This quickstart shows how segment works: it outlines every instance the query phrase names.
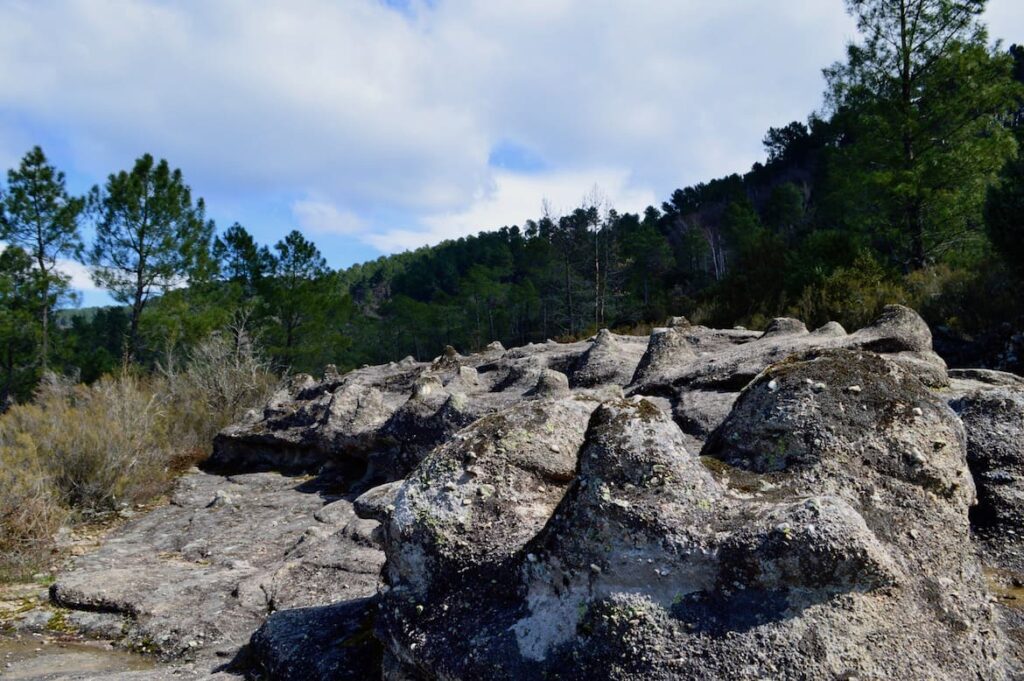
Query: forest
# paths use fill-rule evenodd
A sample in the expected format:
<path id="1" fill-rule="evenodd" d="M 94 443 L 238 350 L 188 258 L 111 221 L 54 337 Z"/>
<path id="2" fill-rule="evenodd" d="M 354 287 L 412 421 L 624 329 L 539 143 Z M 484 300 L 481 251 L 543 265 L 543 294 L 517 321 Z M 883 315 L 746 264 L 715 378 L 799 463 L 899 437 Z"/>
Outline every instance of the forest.
<path id="1" fill-rule="evenodd" d="M 145 153 L 128 169 L 114 173 L 84 196 L 69 195 L 63 173 L 35 146 L 0 186 L 0 381 L 4 407 L 30 399 L 43 377 L 52 374 L 87 383 L 124 370 L 142 374 L 174 372 L 211 336 L 254 344 L 274 372 L 317 372 L 330 362 L 342 369 L 404 358 L 431 359 L 447 345 L 468 353 L 496 339 L 507 345 L 585 337 L 599 328 L 642 331 L 675 314 L 706 325 L 762 328 L 774 316 L 796 316 L 812 326 L 832 319 L 855 329 L 892 301 L 916 307 L 934 328 L 937 346 L 950 362 L 1013 367 L 1014 358 L 998 357 L 1002 341 L 1024 327 L 1024 154 L 1024 47 L 992 44 L 979 18 L 983 2 L 937 2 L 908 26 L 888 2 L 848 2 L 863 37 L 848 47 L 846 59 L 824 69 L 826 86 L 821 107 L 805 120 L 770 128 L 764 136 L 765 159 L 746 171 L 679 189 L 641 214 L 616 211 L 595 188 L 573 211 L 560 214 L 542 208 L 530 219 L 477 234 L 332 272 L 316 245 L 296 230 L 273 244 L 258 244 L 242 224 L 219 230 L 178 169 Z M 62 258 L 80 261 L 119 305 L 77 310 L 69 279 L 57 265 Z"/>

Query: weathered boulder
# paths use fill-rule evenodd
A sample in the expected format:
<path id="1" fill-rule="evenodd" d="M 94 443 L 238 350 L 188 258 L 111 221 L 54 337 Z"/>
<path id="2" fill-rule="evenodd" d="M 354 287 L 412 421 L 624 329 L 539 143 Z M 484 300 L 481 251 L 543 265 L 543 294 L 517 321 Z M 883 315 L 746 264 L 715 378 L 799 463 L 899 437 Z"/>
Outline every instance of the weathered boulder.
<path id="1" fill-rule="evenodd" d="M 228 427 L 215 438 L 213 455 L 206 464 L 209 469 L 224 472 L 262 470 L 315 471 L 328 462 L 363 460 L 363 470 L 367 456 L 379 446 L 378 432 L 408 398 L 426 365 L 404 362 L 360 369 L 340 377 L 329 370 L 321 383 L 306 375 L 295 376 L 287 386 L 277 391 L 262 411 L 252 410 L 242 422 Z M 348 474 L 358 480 L 360 471 L 357 466 Z"/>
<path id="2" fill-rule="evenodd" d="M 683 432 L 702 442 L 725 420 L 738 396 L 737 392 L 706 390 L 681 390 L 673 402 L 672 413 Z"/>
<path id="3" fill-rule="evenodd" d="M 641 358 L 644 354 L 644 346 L 633 338 L 616 336 L 606 329 L 602 329 L 594 338 L 591 345 L 578 359 L 569 373 L 569 382 L 574 387 L 590 388 L 607 384 L 623 386 L 630 382 Z"/>
<path id="4" fill-rule="evenodd" d="M 557 400 L 532 400 L 484 418 L 430 454 L 398 491 L 386 533 L 386 545 L 392 548 L 385 570 L 392 584 L 408 593 L 408 598 L 422 598 L 438 584 L 458 584 L 464 577 L 461 573 L 470 567 L 500 562 L 517 551 L 541 529 L 560 500 L 575 472 L 577 455 L 591 413 L 599 403 L 587 399 L 570 397 Z"/>
<path id="5" fill-rule="evenodd" d="M 767 326 L 761 338 L 771 338 L 775 337 L 807 335 L 809 332 L 805 324 L 801 321 L 797 319 L 785 317 L 772 319 Z"/>
<path id="6" fill-rule="evenodd" d="M 399 492 L 386 534 L 387 567 L 378 631 L 386 645 L 385 668 L 398 678 L 852 678 L 1007 678 L 1011 673 L 969 540 L 967 513 L 975 492 L 966 464 L 964 429 L 951 409 L 901 364 L 869 351 L 815 351 L 768 368 L 743 392 L 698 459 L 686 450 L 683 435 L 668 414 L 644 399 L 610 401 L 597 408 L 581 435 L 574 475 L 538 481 L 520 461 L 523 448 L 539 453 L 535 439 L 495 446 L 506 426 L 462 432 L 467 441 L 443 446 L 430 455 Z M 574 409 L 571 396 L 549 404 L 547 411 Z M 487 452 L 485 468 L 480 466 L 470 453 Z M 502 419 L 521 420 L 514 407 Z"/>
<path id="7" fill-rule="evenodd" d="M 722 347 L 720 343 L 711 344 L 710 351 L 697 350 L 698 358 L 672 364 L 662 360 L 661 365 L 668 367 L 658 375 L 647 374 L 631 388 L 635 394 L 646 394 L 669 386 L 693 389 L 740 390 L 769 365 L 778 362 L 795 353 L 817 348 L 836 348 L 863 349 L 886 354 L 909 369 L 928 385 L 937 387 L 948 384 L 945 363 L 931 349 L 931 336 L 927 325 L 913 310 L 897 305 L 889 305 L 876 322 L 854 333 L 847 335 L 839 325 L 825 327 L 809 334 L 803 324 L 793 319 L 774 319 L 766 332 L 755 339 Z M 715 336 L 721 333 L 690 329 L 687 333 L 696 340 L 703 336 Z"/>
<path id="8" fill-rule="evenodd" d="M 125 626 L 127 641 L 207 669 L 236 655 L 247 635 L 265 623 L 251 642 L 253 674 L 286 678 L 488 679 L 1020 678 L 1024 617 L 1004 605 L 1024 596 L 1024 486 L 1024 378 L 983 370 L 946 370 L 919 315 L 892 305 L 872 325 L 851 334 L 834 322 L 810 331 L 797 319 L 775 318 L 764 332 L 708 329 L 678 317 L 645 338 L 602 331 L 588 341 L 535 343 L 506 351 L 499 343 L 465 356 L 449 347 L 432 362 L 403 361 L 341 374 L 329 365 L 320 380 L 297 374 L 263 406 L 218 436 L 210 473 L 185 476 L 171 505 L 132 523 L 54 584 L 53 601 L 77 610 L 100 611 L 96 626 Z M 265 469 L 320 472 L 315 479 L 233 472 Z"/>
<path id="9" fill-rule="evenodd" d="M 280 679 L 293 679 L 307 681 L 361 681 L 380 677 L 382 646 L 373 635 L 373 620 L 376 609 L 375 599 L 364 598 L 331 605 L 274 612 L 252 637 L 250 655 L 257 678 Z"/>
<path id="10" fill-rule="evenodd" d="M 632 385 L 649 385 L 666 386 L 685 369 L 688 364 L 697 359 L 697 353 L 687 335 L 675 328 L 652 332 L 646 351 L 639 362 L 631 381 Z"/>
<path id="11" fill-rule="evenodd" d="M 963 421 L 967 434 L 967 460 L 978 488 L 978 504 L 972 511 L 972 524 L 976 532 L 986 540 L 998 542 L 1006 547 L 1024 548 L 1024 386 L 995 385 L 986 389 L 974 390 L 952 401 L 951 405 Z M 1018 568 L 1024 568 L 1024 560 L 1020 560 Z"/>
<path id="12" fill-rule="evenodd" d="M 562 373 L 573 370 L 581 382 L 597 388 L 609 381 L 625 384 L 643 351 L 642 339 L 617 339 L 604 331 L 596 342 L 533 344 L 507 351 L 494 342 L 479 354 L 464 356 L 449 347 L 429 364 L 408 358 L 388 365 L 363 368 L 341 375 L 330 365 L 319 382 L 307 374 L 296 375 L 271 398 L 262 410 L 252 410 L 242 422 L 228 427 L 217 436 L 207 469 L 222 473 L 257 470 L 321 471 L 326 465 L 333 475 L 356 491 L 404 476 L 434 447 L 471 422 L 519 401 L 525 394 L 550 389 L 548 371 Z"/>

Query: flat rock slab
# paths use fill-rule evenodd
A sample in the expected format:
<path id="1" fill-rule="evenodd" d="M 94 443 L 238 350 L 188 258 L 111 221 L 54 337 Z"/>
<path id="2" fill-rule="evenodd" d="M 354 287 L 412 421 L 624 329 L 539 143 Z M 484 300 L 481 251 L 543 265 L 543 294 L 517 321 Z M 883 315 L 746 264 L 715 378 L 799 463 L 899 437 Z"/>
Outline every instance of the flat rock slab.
<path id="1" fill-rule="evenodd" d="M 30 637 L 0 640 L 0 677 L 7 681 L 49 681 L 77 679 L 156 679 L 162 671 L 156 669 L 154 661 L 139 655 L 112 649 L 108 646 L 79 643 L 44 643 L 41 639 Z"/>
<path id="2" fill-rule="evenodd" d="M 120 529 L 98 550 L 81 558 L 51 586 L 51 600 L 58 606 L 75 611 L 99 613 L 123 617 L 124 645 L 165 658 L 199 662 L 198 667 L 208 671 L 229 664 L 272 611 L 343 601 L 373 594 L 384 555 L 372 542 L 373 530 L 351 512 L 351 500 L 328 494 L 315 480 L 265 472 L 225 477 L 195 471 L 182 478 L 169 505 L 157 509 Z M 74 611 L 67 621 L 91 620 Z M 358 532 L 347 526 L 359 522 Z"/>

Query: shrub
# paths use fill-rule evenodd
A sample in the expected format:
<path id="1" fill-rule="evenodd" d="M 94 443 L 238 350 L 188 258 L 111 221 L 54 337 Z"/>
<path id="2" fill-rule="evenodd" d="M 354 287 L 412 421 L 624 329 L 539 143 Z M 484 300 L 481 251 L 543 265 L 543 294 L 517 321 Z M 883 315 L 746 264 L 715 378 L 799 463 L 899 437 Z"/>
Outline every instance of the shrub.
<path id="1" fill-rule="evenodd" d="M 31 573 L 33 568 L 45 555 L 66 514 L 54 492 L 52 481 L 41 462 L 34 444 L 24 433 L 8 442 L 0 445 L 0 581 L 21 578 Z"/>
<path id="2" fill-rule="evenodd" d="M 849 329 L 858 329 L 872 322 L 887 304 L 896 303 L 908 304 L 909 296 L 898 279 L 888 272 L 869 255 L 863 252 L 855 260 L 851 267 L 838 267 L 818 284 L 806 287 L 797 301 L 789 310 L 789 314 L 803 320 L 812 328 L 830 321 L 838 321 Z"/>
<path id="3" fill-rule="evenodd" d="M 161 389 L 170 441 L 177 444 L 180 455 L 184 455 L 181 465 L 200 460 L 209 455 L 213 437 L 225 426 L 240 419 L 246 410 L 267 400 L 279 381 L 243 330 L 230 329 L 226 332 L 213 334 L 190 352 L 184 371 L 176 371 L 169 367 L 161 371 Z"/>
<path id="4" fill-rule="evenodd" d="M 91 386 L 70 385 L 65 381 L 51 377 L 43 382 L 32 403 L 13 407 L 0 423 L 0 442 L 7 443 L 24 437 L 31 441 L 62 503 L 77 511 L 96 512 L 115 510 L 120 504 L 141 501 L 161 487 L 166 477 L 165 431 L 155 396 L 139 378 L 126 373 L 116 378 L 104 377 Z"/>
<path id="5" fill-rule="evenodd" d="M 23 572 L 51 545 L 53 534 L 63 520 L 111 512 L 130 504 L 150 501 L 165 492 L 176 474 L 208 454 L 215 433 L 241 416 L 245 409 L 263 402 L 278 383 L 244 333 L 214 335 L 195 348 L 182 371 L 166 370 L 151 378 L 124 371 L 116 376 L 107 376 L 88 386 L 54 375 L 44 377 L 31 403 L 16 405 L 0 418 L 0 576 Z"/>

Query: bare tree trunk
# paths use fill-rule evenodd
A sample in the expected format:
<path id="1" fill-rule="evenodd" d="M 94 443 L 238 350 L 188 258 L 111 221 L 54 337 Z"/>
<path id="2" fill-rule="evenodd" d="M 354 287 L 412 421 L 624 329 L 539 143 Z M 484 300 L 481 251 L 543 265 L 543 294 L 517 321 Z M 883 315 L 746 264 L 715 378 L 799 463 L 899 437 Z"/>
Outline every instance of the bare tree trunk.
<path id="1" fill-rule="evenodd" d="M 571 285 L 570 266 L 568 251 L 566 252 L 564 260 L 565 266 L 565 283 L 567 302 L 568 319 L 569 323 L 569 335 L 575 335 L 574 315 Z"/>
<path id="2" fill-rule="evenodd" d="M 599 255 L 600 241 L 600 234 L 598 225 L 595 225 L 595 247 L 594 270 L 595 279 L 594 283 L 595 291 L 594 293 L 595 297 L 595 327 L 600 329 L 601 323 L 601 307 L 600 302 L 601 298 L 600 291 L 600 259 Z"/>
<path id="3" fill-rule="evenodd" d="M 41 368 L 45 372 L 48 368 L 49 334 L 49 281 L 45 270 L 41 270 L 43 278 L 43 300 L 41 312 L 42 333 L 40 358 L 41 362 Z"/>

